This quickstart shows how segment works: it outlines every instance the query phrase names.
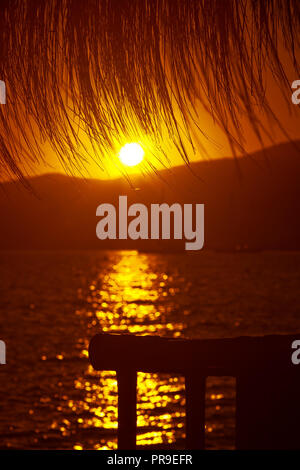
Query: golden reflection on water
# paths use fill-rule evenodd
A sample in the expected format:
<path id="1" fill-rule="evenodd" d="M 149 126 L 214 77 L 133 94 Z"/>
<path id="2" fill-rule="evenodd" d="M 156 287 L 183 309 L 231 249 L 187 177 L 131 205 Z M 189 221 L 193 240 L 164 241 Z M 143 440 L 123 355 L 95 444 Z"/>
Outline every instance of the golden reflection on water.
<path id="1" fill-rule="evenodd" d="M 151 268 L 148 255 L 132 251 L 130 252 L 119 252 L 110 254 L 112 268 L 105 271 L 99 269 L 98 277 L 89 285 L 89 293 L 86 300 L 90 306 L 87 312 L 85 309 L 76 313 L 88 317 L 88 328 L 96 331 L 144 335 L 155 334 L 179 337 L 185 328 L 185 324 L 170 318 L 178 288 L 167 273 L 154 273 Z M 138 430 L 137 445 L 171 444 L 179 437 L 184 437 L 184 377 L 171 377 L 165 374 L 153 374 L 138 372 L 137 421 Z M 82 391 L 83 401 L 69 402 L 69 407 L 81 415 L 87 414 L 87 418 L 79 417 L 78 422 L 81 429 L 101 429 L 103 438 L 99 436 L 99 442 L 93 448 L 100 449 L 114 449 L 117 445 L 116 437 L 117 421 L 117 388 L 116 373 L 107 371 L 95 372 L 90 365 L 85 377 L 79 377 L 74 386 Z M 87 356 L 87 342 L 82 352 L 82 356 Z M 82 449 L 80 441 L 74 448 Z"/>

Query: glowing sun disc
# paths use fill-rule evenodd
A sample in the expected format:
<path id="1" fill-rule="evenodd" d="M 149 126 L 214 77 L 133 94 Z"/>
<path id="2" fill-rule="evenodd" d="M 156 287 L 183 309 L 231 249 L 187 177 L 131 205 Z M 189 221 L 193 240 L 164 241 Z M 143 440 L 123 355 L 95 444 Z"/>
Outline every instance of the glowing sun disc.
<path id="1" fill-rule="evenodd" d="M 131 167 L 137 165 L 143 160 L 144 156 L 144 151 L 140 144 L 136 143 L 129 143 L 124 145 L 121 149 L 119 153 L 119 158 L 120 160 L 124 165 L 131 166 Z"/>

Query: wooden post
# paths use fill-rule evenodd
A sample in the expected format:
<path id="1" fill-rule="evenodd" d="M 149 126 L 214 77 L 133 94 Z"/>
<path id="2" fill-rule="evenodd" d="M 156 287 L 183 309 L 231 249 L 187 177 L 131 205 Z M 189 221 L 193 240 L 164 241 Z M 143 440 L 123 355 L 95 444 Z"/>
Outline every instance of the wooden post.
<path id="1" fill-rule="evenodd" d="M 118 450 L 134 450 L 136 447 L 136 422 L 137 418 L 136 409 L 137 379 L 137 374 L 135 370 L 127 369 L 125 370 L 117 370 L 118 392 Z"/>
<path id="2" fill-rule="evenodd" d="M 186 448 L 189 450 L 205 449 L 205 377 L 197 375 L 197 371 L 194 371 L 186 375 L 185 379 L 186 399 Z"/>
<path id="3" fill-rule="evenodd" d="M 276 369 L 276 364 L 273 365 L 275 370 L 267 371 L 265 369 L 251 370 L 237 377 L 236 408 L 236 448 L 243 450 L 288 450 L 299 449 L 300 435 L 299 431 L 300 415 L 299 403 L 300 391 L 300 381 L 299 374 L 296 367 L 291 370 L 280 368 Z"/>

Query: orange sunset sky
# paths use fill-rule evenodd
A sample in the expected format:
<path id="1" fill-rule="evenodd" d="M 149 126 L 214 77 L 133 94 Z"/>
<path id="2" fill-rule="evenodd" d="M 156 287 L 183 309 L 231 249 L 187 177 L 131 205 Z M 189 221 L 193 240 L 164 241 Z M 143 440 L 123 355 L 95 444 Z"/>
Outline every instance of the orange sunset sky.
<path id="1" fill-rule="evenodd" d="M 167 132 L 163 132 L 163 138 L 159 142 L 163 151 L 159 154 L 153 154 L 154 150 L 147 136 L 140 136 L 133 141 L 124 136 L 122 145 L 134 141 L 139 143 L 145 151 L 145 157 L 142 163 L 131 168 L 121 163 L 118 156 L 121 145 L 116 146 L 116 152 L 111 154 L 110 159 L 101 159 L 101 156 L 96 154 L 84 130 L 79 130 L 79 135 L 89 153 L 85 158 L 85 163 L 79 167 L 65 169 L 48 141 L 43 144 L 44 160 L 28 162 L 23 167 L 24 174 L 28 176 L 40 175 L 47 173 L 65 173 L 88 178 L 113 179 L 128 174 L 140 173 L 144 171 L 149 171 L 149 162 L 157 169 L 181 165 L 184 163 L 181 156 L 174 146 L 170 137 Z M 291 98 L 293 91 L 291 85 L 293 81 L 300 78 L 295 76 L 295 72 L 292 65 L 287 57 L 287 51 L 282 51 L 285 72 L 287 76 L 287 82 L 284 88 L 285 99 L 275 79 L 269 71 L 266 77 L 265 90 L 268 101 L 285 131 L 280 130 L 275 124 L 268 121 L 263 112 L 258 110 L 258 115 L 270 136 L 263 135 L 263 145 L 267 147 L 277 143 L 285 142 L 289 139 L 296 140 L 300 139 L 299 112 L 299 106 L 293 104 Z M 214 121 L 212 116 L 199 105 L 198 110 L 199 125 L 206 135 L 201 134 L 195 125 L 189 130 L 194 146 L 194 150 L 187 137 L 185 143 L 188 157 L 191 162 L 206 159 L 224 158 L 233 156 L 226 137 L 222 131 Z M 244 140 L 243 145 L 246 152 L 250 153 L 261 149 L 261 144 L 255 136 L 251 125 L 246 117 L 240 116 L 240 123 Z M 36 139 L 39 140 L 39 135 L 36 131 Z M 9 95 L 9 84 L 7 84 L 7 92 Z M 2 181 L 8 178 L 0 176 Z M 33 129 L 37 127 L 33 123 Z M 167 159 L 163 156 L 164 151 Z"/>

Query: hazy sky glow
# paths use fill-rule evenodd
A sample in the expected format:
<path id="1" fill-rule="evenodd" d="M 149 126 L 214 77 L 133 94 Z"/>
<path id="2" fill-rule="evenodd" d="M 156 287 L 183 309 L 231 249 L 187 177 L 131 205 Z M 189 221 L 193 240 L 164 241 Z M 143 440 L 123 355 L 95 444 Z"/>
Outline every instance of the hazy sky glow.
<path id="1" fill-rule="evenodd" d="M 186 161 L 196 161 L 233 156 L 232 145 L 236 155 L 253 152 L 261 148 L 292 139 L 300 139 L 299 120 L 299 107 L 292 103 L 291 83 L 300 77 L 295 76 L 295 68 L 289 56 L 292 48 L 277 32 L 276 43 L 267 52 L 275 51 L 284 72 L 282 76 L 278 72 L 274 58 L 268 63 L 268 55 L 257 55 L 252 63 L 247 62 L 250 52 L 256 55 L 258 31 L 253 37 L 253 44 L 247 36 L 242 36 L 238 47 L 227 45 L 228 55 L 219 60 L 218 52 L 210 51 L 210 43 L 205 43 L 205 35 L 201 40 L 207 46 L 203 51 L 201 42 L 188 43 L 195 31 L 187 29 L 185 38 L 180 39 L 177 48 L 183 47 L 178 57 L 174 57 L 172 45 L 169 58 L 158 75 L 155 67 L 148 70 L 151 53 L 144 62 L 145 50 L 140 48 L 145 32 L 142 28 L 132 44 L 136 50 L 136 58 L 131 48 L 126 61 L 119 60 L 120 31 L 115 30 L 121 12 L 113 12 L 116 22 L 108 30 L 108 50 L 115 38 L 118 44 L 113 43 L 116 56 L 112 62 L 106 49 L 102 51 L 101 61 L 97 55 L 93 58 L 92 44 L 87 50 L 92 54 L 85 57 L 86 50 L 79 49 L 86 61 L 73 61 L 72 78 L 69 82 L 63 65 L 66 55 L 50 63 L 59 79 L 51 89 L 47 80 L 42 82 L 44 68 L 40 57 L 33 58 L 32 67 L 36 69 L 36 74 L 32 74 L 33 85 L 28 82 L 29 69 L 27 75 L 22 72 L 24 68 L 22 50 L 24 42 L 18 44 L 20 51 L 11 67 L 20 73 L 21 95 L 16 92 L 15 75 L 6 81 L 8 103 L 2 107 L 5 129 L 12 128 L 13 132 L 8 143 L 14 157 L 4 155 L 3 162 L 10 162 L 16 157 L 15 168 L 6 175 L 16 174 L 18 168 L 28 176 L 50 173 L 64 173 L 91 178 L 110 179 L 137 172 L 141 173 L 181 165 Z M 134 142 L 140 142 L 145 152 L 144 158 L 137 168 L 122 164 L 119 158 L 121 147 Z M 167 23 L 158 38 L 146 35 L 149 48 L 170 46 L 169 27 Z M 280 122 L 270 120 L 271 112 L 267 116 L 262 109 L 267 101 Z M 191 67 L 191 62 L 198 57 L 199 69 Z M 215 59 L 206 69 L 201 61 Z M 63 46 L 67 47 L 70 37 L 63 36 Z M 28 87 L 29 91 L 23 101 L 19 98 Z M 253 76 L 259 81 L 253 91 Z M 167 46 L 163 43 L 164 33 L 169 40 Z M 53 52 L 47 36 L 45 45 Z M 300 54 L 295 40 L 295 57 Z M 221 80 L 229 74 L 229 80 L 226 84 Z M 170 18 L 172 28 L 178 19 Z M 246 48 L 240 58 L 238 54 L 241 48 Z M 132 83 L 138 75 L 142 81 Z M 22 155 L 18 155 L 18 148 L 24 149 Z M 94 28 L 100 27 L 96 18 Z M 264 75 L 264 64 L 269 67 Z M 6 179 L 4 170 L 0 179 Z M 261 70 L 259 60 L 264 61 Z M 94 73 L 87 77 L 91 68 Z M 190 53 L 192 60 L 186 60 Z M 239 89 L 239 79 L 243 82 Z M 164 85 L 166 90 L 160 95 Z M 205 57 L 206 49 L 210 55 Z"/>
<path id="2" fill-rule="evenodd" d="M 145 152 L 145 159 L 138 167 L 123 166 L 118 157 L 121 147 L 117 145 L 115 154 L 111 156 L 111 160 L 103 162 L 99 156 L 94 152 L 87 136 L 82 132 L 82 139 L 93 158 L 87 158 L 85 167 L 77 168 L 73 167 L 71 173 L 77 176 L 106 179 L 117 178 L 125 174 L 131 174 L 142 171 L 151 171 L 148 165 L 148 161 L 158 169 L 180 165 L 184 163 L 179 153 L 172 144 L 166 133 L 162 146 L 169 160 L 160 155 L 161 163 L 157 158 L 146 135 L 142 141 Z M 195 149 L 186 141 L 187 148 L 191 151 L 188 154 L 190 161 L 199 161 L 212 158 L 232 157 L 232 153 L 226 137 L 214 122 L 212 118 L 203 110 L 200 118 L 205 124 L 208 134 L 204 136 L 194 127 L 194 133 L 193 137 Z M 292 105 L 292 100 L 289 105 L 283 100 L 275 86 L 270 82 L 270 94 L 275 112 L 279 117 L 286 131 L 292 139 L 296 140 L 300 139 L 299 118 L 299 106 Z M 48 143 L 44 144 L 44 150 L 47 157 L 47 162 L 35 162 L 24 168 L 29 176 L 47 173 L 65 173 L 65 169 Z M 245 150 L 250 153 L 260 149 L 261 145 L 254 135 L 251 127 L 245 118 L 240 121 L 244 129 Z M 270 127 L 272 137 L 275 143 L 279 143 L 288 140 L 284 133 L 275 128 L 273 132 Z M 268 146 L 272 145 L 271 140 L 264 138 L 264 145 Z M 124 138 L 123 145 L 131 143 Z M 200 147 L 204 144 L 205 150 Z M 288 88 L 288 93 L 293 94 Z"/>

